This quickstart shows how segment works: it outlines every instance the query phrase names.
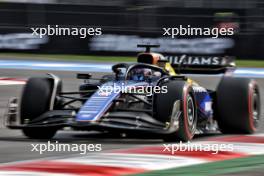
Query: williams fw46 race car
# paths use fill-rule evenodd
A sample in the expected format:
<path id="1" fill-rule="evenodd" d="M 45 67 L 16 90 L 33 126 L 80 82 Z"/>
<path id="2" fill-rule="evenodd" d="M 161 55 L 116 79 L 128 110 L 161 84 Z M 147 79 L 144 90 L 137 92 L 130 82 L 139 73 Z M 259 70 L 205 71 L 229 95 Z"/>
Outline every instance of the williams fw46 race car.
<path id="1" fill-rule="evenodd" d="M 77 74 L 77 79 L 84 79 L 84 83 L 80 85 L 79 90 L 75 92 L 62 92 L 62 81 L 57 76 L 50 74 L 45 77 L 34 77 L 29 79 L 23 90 L 21 99 L 13 98 L 9 101 L 8 110 L 6 116 L 6 126 L 12 129 L 22 129 L 23 133 L 28 137 L 41 139 L 52 138 L 58 130 L 68 126 L 75 130 L 100 131 L 127 133 L 154 133 L 161 137 L 166 141 L 186 141 L 190 140 L 198 133 L 207 133 L 220 130 L 223 134 L 236 133 L 240 133 L 249 134 L 255 132 L 260 116 L 260 100 L 259 89 L 256 81 L 251 79 L 232 77 L 232 74 L 228 74 L 233 68 L 224 67 L 224 75 L 215 90 L 209 90 L 183 75 L 179 74 L 182 71 L 186 72 L 188 69 L 179 65 L 178 69 L 174 70 L 168 61 L 160 54 L 150 52 L 150 47 L 158 47 L 154 45 L 139 45 L 147 48 L 145 52 L 138 54 L 138 63 L 120 63 L 112 66 L 113 74 L 104 76 L 97 80 L 87 73 L 81 73 Z"/>

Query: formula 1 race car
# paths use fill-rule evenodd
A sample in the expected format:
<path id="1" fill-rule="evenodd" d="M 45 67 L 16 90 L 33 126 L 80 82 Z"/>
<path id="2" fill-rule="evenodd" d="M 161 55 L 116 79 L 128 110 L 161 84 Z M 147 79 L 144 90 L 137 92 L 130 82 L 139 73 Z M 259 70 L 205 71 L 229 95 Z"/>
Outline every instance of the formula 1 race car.
<path id="1" fill-rule="evenodd" d="M 122 133 L 136 132 L 153 133 L 161 135 L 164 140 L 169 141 L 181 140 L 186 141 L 191 140 L 196 133 L 206 133 L 213 130 L 219 130 L 223 133 L 242 133 L 247 134 L 255 132 L 260 116 L 260 98 L 258 85 L 255 80 L 244 78 L 239 78 L 226 74 L 222 78 L 216 90 L 209 90 L 201 86 L 194 81 L 178 73 L 182 70 L 180 65 L 178 71 L 173 69 L 168 61 L 161 54 L 149 52 L 151 47 L 158 47 L 154 45 L 141 45 L 138 47 L 146 47 L 146 52 L 138 54 L 138 63 L 120 63 L 112 66 L 113 74 L 104 76 L 100 79 L 95 79 L 88 73 L 83 74 L 81 73 L 77 74 L 77 78 L 84 79 L 84 83 L 80 85 L 79 91 L 73 92 L 62 92 L 62 81 L 57 76 L 50 74 L 46 77 L 36 77 L 30 78 L 24 88 L 21 100 L 13 98 L 9 103 L 6 121 L 9 128 L 14 129 L 22 129 L 23 133 L 28 137 L 42 139 L 51 138 L 55 135 L 56 131 L 65 127 L 71 127 L 75 130 L 116 131 Z"/>

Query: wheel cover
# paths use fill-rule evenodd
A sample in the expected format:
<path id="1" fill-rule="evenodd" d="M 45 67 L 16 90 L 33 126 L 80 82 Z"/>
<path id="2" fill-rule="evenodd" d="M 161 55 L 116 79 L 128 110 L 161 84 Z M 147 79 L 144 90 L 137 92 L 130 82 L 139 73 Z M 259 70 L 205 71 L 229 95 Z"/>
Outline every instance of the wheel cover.
<path id="1" fill-rule="evenodd" d="M 260 116 L 259 111 L 260 109 L 259 104 L 260 106 L 259 99 L 259 95 L 257 90 L 255 89 L 254 89 L 252 102 L 253 112 L 252 110 L 253 115 L 253 119 L 254 127 L 258 127 L 257 126 Z"/>
<path id="2" fill-rule="evenodd" d="M 195 122 L 196 121 L 195 117 L 196 119 L 195 114 L 195 110 L 194 103 L 193 99 L 191 95 L 188 95 L 187 98 L 187 117 L 188 127 L 190 131 L 191 132 L 193 133 L 195 129 L 195 125 L 196 127 Z"/>

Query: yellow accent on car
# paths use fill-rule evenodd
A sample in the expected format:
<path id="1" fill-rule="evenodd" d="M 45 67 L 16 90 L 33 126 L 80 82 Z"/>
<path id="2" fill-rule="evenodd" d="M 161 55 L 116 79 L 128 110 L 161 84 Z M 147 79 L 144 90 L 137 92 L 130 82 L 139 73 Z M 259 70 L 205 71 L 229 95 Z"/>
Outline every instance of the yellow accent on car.
<path id="1" fill-rule="evenodd" d="M 171 76 L 173 76 L 177 75 L 175 71 L 169 62 L 168 61 L 165 65 L 165 69 L 168 71 Z M 191 79 L 188 78 L 187 81 L 188 83 L 194 85 L 198 85 L 196 82 Z"/>
<path id="2" fill-rule="evenodd" d="M 175 76 L 176 74 L 173 68 L 169 62 L 168 61 L 165 65 L 165 69 L 168 71 L 171 76 Z"/>

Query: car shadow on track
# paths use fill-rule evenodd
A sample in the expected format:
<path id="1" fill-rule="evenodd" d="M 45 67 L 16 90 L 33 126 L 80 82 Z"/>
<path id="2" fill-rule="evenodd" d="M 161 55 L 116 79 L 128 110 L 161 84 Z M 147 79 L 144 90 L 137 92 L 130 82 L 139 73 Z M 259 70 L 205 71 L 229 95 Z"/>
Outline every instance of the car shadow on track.
<path id="1" fill-rule="evenodd" d="M 63 131 L 59 131 L 57 135 L 54 138 L 50 139 L 31 139 L 27 138 L 19 131 L 18 130 L 17 134 L 7 135 L 2 134 L 1 138 L 0 136 L 0 141 L 17 142 L 38 142 L 57 141 L 65 143 L 93 143 L 112 144 L 125 145 L 142 144 L 146 145 L 147 144 L 160 144 L 167 143 L 169 142 L 164 142 L 161 135 L 146 134 L 144 135 L 135 133 L 131 134 L 118 133 L 96 132 L 85 132 Z M 194 139 L 192 140 L 195 141 L 206 140 L 207 138 L 214 137 L 221 135 L 220 133 L 213 133 L 211 134 L 203 134 L 195 135 Z"/>

